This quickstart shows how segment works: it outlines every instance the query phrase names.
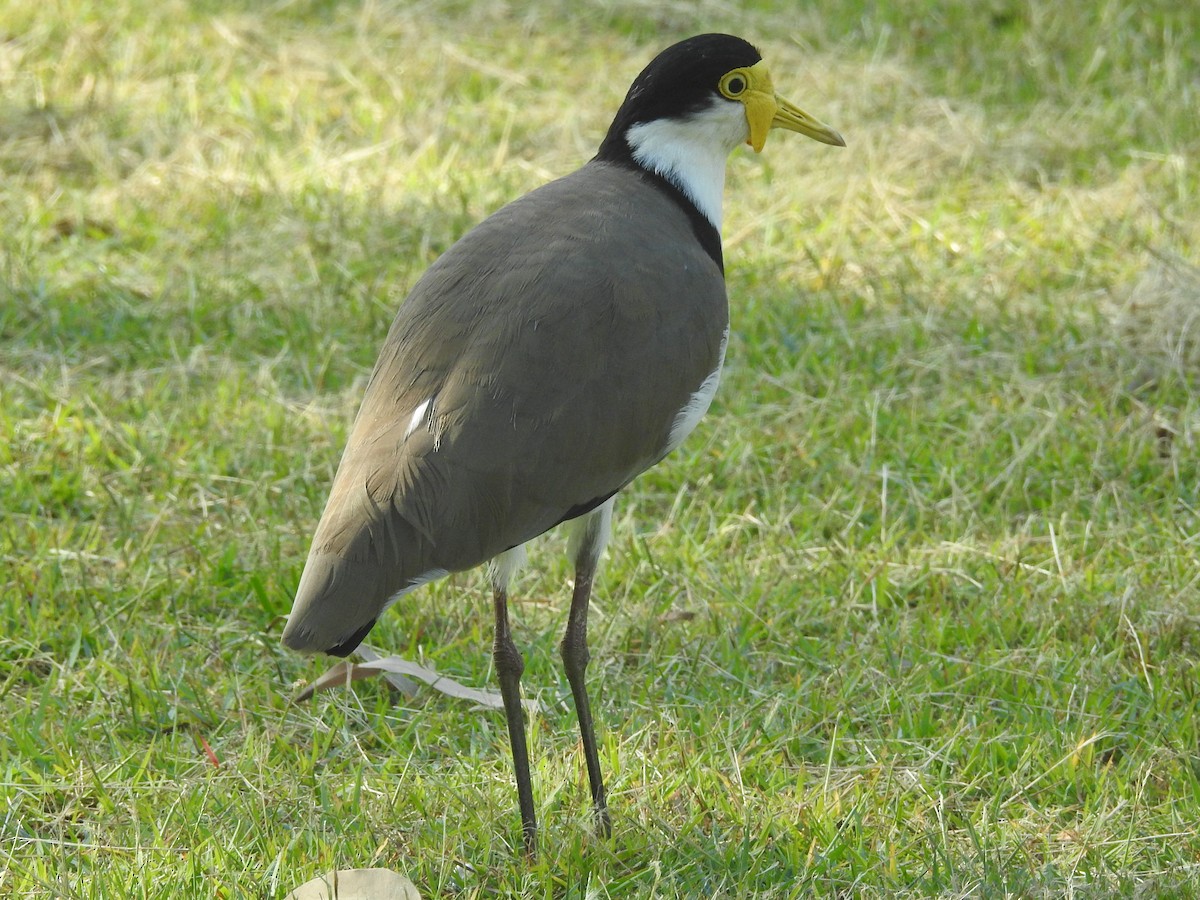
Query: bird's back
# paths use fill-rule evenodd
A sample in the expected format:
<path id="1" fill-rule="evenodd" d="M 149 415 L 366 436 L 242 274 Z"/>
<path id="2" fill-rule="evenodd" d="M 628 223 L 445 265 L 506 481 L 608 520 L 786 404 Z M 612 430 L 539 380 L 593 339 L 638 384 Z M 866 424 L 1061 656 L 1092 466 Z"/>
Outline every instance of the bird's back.
<path id="1" fill-rule="evenodd" d="M 727 321 L 726 296 L 719 266 L 703 249 L 681 204 L 642 173 L 626 166 L 595 162 L 506 206 L 467 234 L 422 276 L 394 320 L 364 397 L 311 548 L 283 640 L 292 649 L 350 652 L 394 594 L 448 572 L 469 569 L 583 511 L 619 490 L 665 454 L 677 415 L 718 364 Z"/>

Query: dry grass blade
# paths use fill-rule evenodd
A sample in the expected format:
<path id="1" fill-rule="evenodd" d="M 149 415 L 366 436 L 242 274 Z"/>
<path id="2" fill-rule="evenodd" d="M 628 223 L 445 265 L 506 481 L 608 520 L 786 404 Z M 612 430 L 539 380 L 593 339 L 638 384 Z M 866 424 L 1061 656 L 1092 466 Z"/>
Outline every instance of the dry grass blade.
<path id="1" fill-rule="evenodd" d="M 411 679 L 400 673 L 384 671 L 383 676 L 388 682 L 407 697 L 415 696 L 419 689 L 418 685 Z M 365 644 L 361 644 L 357 649 L 358 654 L 367 666 L 383 658 L 379 652 Z M 361 677 L 371 677 L 375 672 L 367 671 Z"/>
<path id="2" fill-rule="evenodd" d="M 492 709 L 504 708 L 499 691 L 468 687 L 428 667 L 397 656 L 384 657 L 365 645 L 361 645 L 357 650 L 367 661 L 362 663 L 339 662 L 303 689 L 295 696 L 296 701 L 307 700 L 319 691 L 333 689 L 382 674 L 390 683 L 407 696 L 415 695 L 416 687 L 412 679 L 418 680 L 448 696 L 471 701 L 479 708 Z M 523 700 L 523 705 L 529 713 L 541 712 L 542 707 L 538 700 Z"/>
<path id="3" fill-rule="evenodd" d="M 1123 299 L 1110 314 L 1116 333 L 1128 348 L 1147 361 L 1147 366 L 1156 359 L 1179 371 L 1200 371 L 1200 268 L 1175 255 L 1159 254 L 1142 272 Z"/>
<path id="4" fill-rule="evenodd" d="M 288 895 L 288 900 L 420 900 L 420 896 L 414 884 L 407 878 L 391 870 L 380 868 L 336 870 L 326 875 L 319 876 L 298 887 Z"/>
<path id="5" fill-rule="evenodd" d="M 319 692 L 346 686 L 351 683 L 384 674 L 387 681 L 407 697 L 414 696 L 418 688 L 410 679 L 391 673 L 384 673 L 368 664 L 357 664 L 343 660 L 336 664 L 296 694 L 293 701 L 299 702 L 307 700 Z"/>

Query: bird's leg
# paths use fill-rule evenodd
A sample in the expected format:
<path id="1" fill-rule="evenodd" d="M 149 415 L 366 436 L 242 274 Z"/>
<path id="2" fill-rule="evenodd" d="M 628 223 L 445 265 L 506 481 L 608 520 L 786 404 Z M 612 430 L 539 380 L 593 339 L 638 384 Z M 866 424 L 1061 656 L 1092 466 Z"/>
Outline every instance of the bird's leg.
<path id="1" fill-rule="evenodd" d="M 575 556 L 575 581 L 567 627 L 560 648 L 565 670 L 572 692 L 578 718 L 596 819 L 602 834 L 607 837 L 611 834 L 611 821 L 607 806 L 589 700 L 586 690 L 585 673 L 590 656 L 587 644 L 587 622 L 591 591 L 600 555 L 607 540 L 611 518 L 612 499 L 590 514 L 581 524 Z"/>
<path id="2" fill-rule="evenodd" d="M 520 678 L 524 668 L 523 659 L 511 636 L 507 610 L 507 577 L 501 582 L 494 579 L 493 588 L 495 616 L 495 632 L 493 650 L 493 658 L 502 696 L 509 735 L 517 787 L 525 851 L 530 855 L 534 854 L 537 828 L 533 801 L 528 754 L 520 690 Z"/>
<path id="3" fill-rule="evenodd" d="M 585 672 L 590 656 L 586 641 L 587 619 L 594 569 L 587 571 L 577 569 L 568 624 L 560 648 L 568 680 L 570 684 L 579 723 L 595 814 L 602 833 L 607 837 L 611 832 L 611 820 L 608 812 L 589 700 L 586 690 Z"/>

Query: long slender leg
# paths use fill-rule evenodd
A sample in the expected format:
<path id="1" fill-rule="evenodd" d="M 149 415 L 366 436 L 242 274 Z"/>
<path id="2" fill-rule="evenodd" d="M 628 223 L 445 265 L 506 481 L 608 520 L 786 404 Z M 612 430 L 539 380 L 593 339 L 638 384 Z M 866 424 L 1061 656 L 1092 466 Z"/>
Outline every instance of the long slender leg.
<path id="1" fill-rule="evenodd" d="M 609 534 L 613 501 L 611 499 L 582 520 L 574 537 L 575 581 L 567 627 L 560 648 L 565 670 L 571 687 L 578 718 L 596 819 L 601 832 L 606 837 L 611 834 L 611 821 L 607 806 L 589 700 L 586 690 L 585 673 L 590 656 L 587 644 L 587 620 L 591 591 L 597 566 Z"/>
<path id="2" fill-rule="evenodd" d="M 507 608 L 507 585 L 511 574 L 519 562 L 519 556 L 498 561 L 493 576 L 493 593 L 495 617 L 495 632 L 493 648 L 494 663 L 502 697 L 510 740 L 520 811 L 525 852 L 531 856 L 535 851 L 537 826 L 533 800 L 528 753 L 521 700 L 520 680 L 524 667 L 523 659 L 511 636 Z"/>

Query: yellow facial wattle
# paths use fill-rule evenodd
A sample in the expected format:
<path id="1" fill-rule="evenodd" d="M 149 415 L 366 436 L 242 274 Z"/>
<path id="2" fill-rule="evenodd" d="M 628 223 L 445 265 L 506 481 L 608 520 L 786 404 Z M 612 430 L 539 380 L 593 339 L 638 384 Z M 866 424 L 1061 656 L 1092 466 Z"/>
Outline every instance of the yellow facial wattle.
<path id="1" fill-rule="evenodd" d="M 838 132 L 776 94 L 765 62 L 761 61 L 752 66 L 733 70 L 722 77 L 719 87 L 725 97 L 741 101 L 745 105 L 749 134 L 747 142 L 756 152 L 761 152 L 771 129 L 779 128 L 803 134 L 818 141 L 837 146 L 845 146 L 845 142 Z M 741 91 L 730 91 L 731 87 L 742 87 Z"/>

